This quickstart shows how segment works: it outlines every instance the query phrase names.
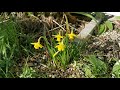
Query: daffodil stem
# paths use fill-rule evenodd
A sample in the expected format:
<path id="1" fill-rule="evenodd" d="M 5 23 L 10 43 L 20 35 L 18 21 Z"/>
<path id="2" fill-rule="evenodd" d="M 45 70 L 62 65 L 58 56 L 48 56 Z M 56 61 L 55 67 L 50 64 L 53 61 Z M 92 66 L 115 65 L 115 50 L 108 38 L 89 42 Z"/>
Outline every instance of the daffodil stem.
<path id="1" fill-rule="evenodd" d="M 38 41 L 39 43 L 42 37 L 39 37 Z"/>

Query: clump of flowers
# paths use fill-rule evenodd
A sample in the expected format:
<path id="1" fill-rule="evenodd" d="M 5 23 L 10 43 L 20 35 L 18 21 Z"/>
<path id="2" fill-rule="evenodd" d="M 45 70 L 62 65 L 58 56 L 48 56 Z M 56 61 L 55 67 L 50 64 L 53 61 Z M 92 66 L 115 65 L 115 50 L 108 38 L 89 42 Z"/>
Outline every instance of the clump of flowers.
<path id="1" fill-rule="evenodd" d="M 73 51 L 71 53 L 69 45 L 71 46 L 73 44 L 69 43 L 72 39 L 73 41 L 76 36 L 73 32 L 73 30 L 70 30 L 72 31 L 68 34 L 69 33 L 65 34 L 67 36 L 63 36 L 62 37 L 61 32 L 60 30 L 59 33 L 57 35 L 53 35 L 55 39 L 56 38 L 58 39 L 55 41 L 58 41 L 58 44 L 57 42 L 55 46 L 50 44 L 48 41 L 48 39 L 44 36 L 40 37 L 38 40 L 38 42 L 32 43 L 30 44 L 34 45 L 35 50 L 36 49 L 43 48 L 43 45 L 40 44 L 40 38 L 44 38 L 44 39 L 46 43 L 47 48 L 50 55 L 54 62 L 55 60 L 56 62 L 56 59 L 61 61 L 61 62 L 64 66 L 66 63 L 67 62 L 68 62 L 70 58 L 68 57 L 73 56 L 68 54 L 71 54 Z"/>

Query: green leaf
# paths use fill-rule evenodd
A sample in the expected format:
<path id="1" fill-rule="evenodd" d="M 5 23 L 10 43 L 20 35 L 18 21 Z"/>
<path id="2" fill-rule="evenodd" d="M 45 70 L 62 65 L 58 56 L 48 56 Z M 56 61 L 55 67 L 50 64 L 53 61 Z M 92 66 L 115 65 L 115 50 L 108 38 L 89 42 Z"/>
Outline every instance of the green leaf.
<path id="1" fill-rule="evenodd" d="M 118 78 L 120 77 L 120 61 L 117 61 L 114 65 L 112 70 L 112 74 L 116 75 L 114 76 Z"/>
<path id="2" fill-rule="evenodd" d="M 113 27 L 112 22 L 108 21 L 106 21 L 105 24 L 108 28 L 109 30 L 113 30 Z"/>
<path id="3" fill-rule="evenodd" d="M 101 24 L 99 27 L 98 35 L 99 33 L 99 35 L 106 31 L 106 29 L 105 24 Z"/>

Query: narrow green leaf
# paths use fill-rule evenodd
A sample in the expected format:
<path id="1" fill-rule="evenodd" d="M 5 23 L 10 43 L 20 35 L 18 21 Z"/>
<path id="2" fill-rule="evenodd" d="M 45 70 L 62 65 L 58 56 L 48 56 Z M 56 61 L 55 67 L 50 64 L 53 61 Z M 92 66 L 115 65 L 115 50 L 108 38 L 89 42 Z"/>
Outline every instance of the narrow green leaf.
<path id="1" fill-rule="evenodd" d="M 113 30 L 113 27 L 112 22 L 108 21 L 106 21 L 105 24 L 108 28 L 109 30 Z"/>

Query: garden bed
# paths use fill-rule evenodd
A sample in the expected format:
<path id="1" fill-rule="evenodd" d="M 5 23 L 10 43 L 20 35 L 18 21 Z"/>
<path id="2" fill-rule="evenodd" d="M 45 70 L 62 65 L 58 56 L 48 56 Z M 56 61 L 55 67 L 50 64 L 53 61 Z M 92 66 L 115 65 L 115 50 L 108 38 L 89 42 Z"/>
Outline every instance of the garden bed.
<path id="1" fill-rule="evenodd" d="M 19 13 L 9 13 L 9 15 L 6 13 L 1 14 L 1 21 L 5 21 L 7 17 L 8 21 L 0 24 L 1 26 L 0 37 L 1 43 L 0 41 L 1 47 L 0 46 L 1 53 L 0 62 L 1 68 L 0 72 L 1 72 L 0 77 L 29 78 L 102 78 L 106 77 L 110 78 L 115 77 L 119 77 L 119 68 L 115 64 L 119 62 L 120 56 L 120 44 L 119 40 L 120 36 L 119 27 L 119 20 L 108 21 L 108 17 L 103 18 L 102 14 L 97 16 L 93 14 L 88 13 L 84 13 L 77 14 L 79 13 L 59 12 L 33 12 L 35 13 L 27 12 Z M 91 20 L 89 15 L 93 15 Z M 9 33 L 7 31 L 8 29 Z"/>

